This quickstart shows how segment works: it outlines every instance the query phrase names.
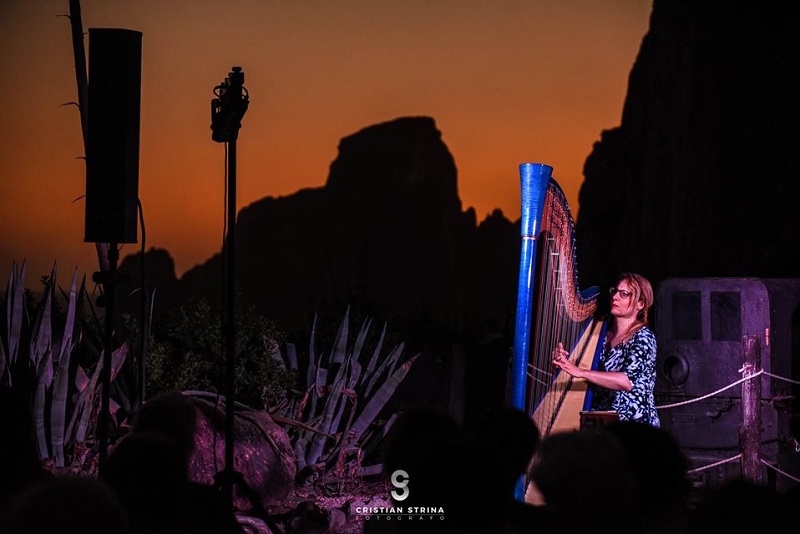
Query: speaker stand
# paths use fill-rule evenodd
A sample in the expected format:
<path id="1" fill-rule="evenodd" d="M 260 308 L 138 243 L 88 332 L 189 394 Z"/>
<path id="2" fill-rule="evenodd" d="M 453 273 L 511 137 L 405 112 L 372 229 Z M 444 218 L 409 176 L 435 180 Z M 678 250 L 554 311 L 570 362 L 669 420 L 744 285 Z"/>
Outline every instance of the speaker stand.
<path id="1" fill-rule="evenodd" d="M 105 294 L 103 300 L 105 307 L 103 350 L 103 357 L 100 371 L 101 389 L 101 408 L 98 416 L 97 433 L 99 452 L 99 471 L 104 472 L 107 456 L 109 428 L 111 422 L 110 407 L 110 390 L 113 344 L 115 305 L 115 286 L 118 278 L 117 267 L 119 256 L 119 251 L 116 243 L 110 243 L 108 250 L 108 271 L 94 272 L 93 281 L 103 284 Z"/>

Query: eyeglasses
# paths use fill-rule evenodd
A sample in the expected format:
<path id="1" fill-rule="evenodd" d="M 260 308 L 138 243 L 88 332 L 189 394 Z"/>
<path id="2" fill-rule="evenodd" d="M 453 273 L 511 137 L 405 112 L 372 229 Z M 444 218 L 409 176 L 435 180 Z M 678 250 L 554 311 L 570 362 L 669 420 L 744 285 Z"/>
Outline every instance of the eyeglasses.
<path id="1" fill-rule="evenodd" d="M 632 293 L 631 291 L 625 290 L 620 290 L 615 287 L 611 287 L 609 290 L 610 295 L 612 296 L 616 294 L 618 294 L 619 295 L 621 299 L 626 299 L 630 297 L 631 297 Z"/>

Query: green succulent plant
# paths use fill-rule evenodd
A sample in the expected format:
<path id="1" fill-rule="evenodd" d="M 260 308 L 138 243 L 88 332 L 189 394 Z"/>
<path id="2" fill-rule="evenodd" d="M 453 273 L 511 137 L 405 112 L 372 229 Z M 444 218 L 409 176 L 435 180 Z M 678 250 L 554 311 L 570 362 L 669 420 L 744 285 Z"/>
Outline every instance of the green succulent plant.
<path id="1" fill-rule="evenodd" d="M 79 286 L 77 268 L 73 274 L 69 291 L 57 292 L 57 269 L 55 263 L 49 277 L 43 279 L 44 287 L 41 300 L 37 303 L 31 293 L 24 289 L 25 267 L 24 261 L 20 267 L 12 265 L 4 300 L 4 319 L 0 334 L 0 387 L 25 389 L 29 393 L 39 458 L 59 468 L 68 467 L 79 468 L 94 440 L 101 398 L 99 378 L 103 360 L 102 345 L 98 339 L 98 331 L 91 326 L 97 322 L 84 307 L 89 301 L 84 278 Z M 111 380 L 116 377 L 129 352 L 129 345 L 124 343 L 112 352 Z M 111 409 L 115 409 L 119 403 L 113 402 Z"/>
<path id="2" fill-rule="evenodd" d="M 382 437 L 387 432 L 393 418 L 386 416 L 387 424 L 380 418 L 419 354 L 403 359 L 405 344 L 401 342 L 384 352 L 387 328 L 385 322 L 372 351 L 364 351 L 373 320 L 369 317 L 364 320 L 353 341 L 349 344 L 350 310 L 348 306 L 329 351 L 317 350 L 317 320 L 312 324 L 304 387 L 284 400 L 270 412 L 285 424 L 294 448 L 298 471 L 306 473 L 308 479 L 330 474 L 343 478 L 353 477 L 376 469 L 364 468 L 361 463 L 377 445 Z M 284 354 L 277 350 L 273 355 L 290 368 L 300 371 L 295 344 L 287 343 Z"/>
<path id="3" fill-rule="evenodd" d="M 401 342 L 385 351 L 387 328 L 385 322 L 377 339 L 369 336 L 373 320 L 366 317 L 351 344 L 350 327 L 350 311 L 349 306 L 343 316 L 329 350 L 318 350 L 318 326 L 316 316 L 312 325 L 307 355 L 299 355 L 296 344 L 290 342 L 270 344 L 270 360 L 286 373 L 282 388 L 274 390 L 279 395 L 270 395 L 263 407 L 287 432 L 294 451 L 301 485 L 332 479 L 340 483 L 355 480 L 363 475 L 381 473 L 381 463 L 365 466 L 361 463 L 375 451 L 394 420 L 389 403 L 419 355 L 404 358 L 405 345 Z M 184 394 L 204 398 L 212 398 L 224 404 L 226 399 L 213 391 L 182 387 Z M 240 413 L 257 409 L 240 401 L 241 394 L 235 400 L 235 410 Z M 186 328 L 191 332 L 198 323 L 187 318 Z M 181 386 L 190 386 L 190 381 L 184 381 Z"/>

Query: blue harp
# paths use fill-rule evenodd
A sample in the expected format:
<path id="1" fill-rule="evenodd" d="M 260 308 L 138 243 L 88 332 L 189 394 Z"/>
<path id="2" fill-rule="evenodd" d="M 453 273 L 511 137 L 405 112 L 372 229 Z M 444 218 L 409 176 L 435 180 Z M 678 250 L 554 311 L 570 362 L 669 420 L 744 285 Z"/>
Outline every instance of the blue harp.
<path id="1" fill-rule="evenodd" d="M 543 436 L 554 432 L 579 428 L 581 412 L 589 409 L 591 397 L 586 380 L 578 380 L 552 366 L 552 352 L 559 342 L 570 352 L 569 359 L 578 366 L 590 369 L 596 367 L 605 334 L 605 321 L 598 316 L 598 287 L 579 291 L 573 220 L 569 206 L 559 185 L 552 177 L 552 167 L 539 163 L 524 163 L 519 166 L 521 186 L 521 246 L 513 357 L 509 390 L 510 404 L 532 416 Z"/>

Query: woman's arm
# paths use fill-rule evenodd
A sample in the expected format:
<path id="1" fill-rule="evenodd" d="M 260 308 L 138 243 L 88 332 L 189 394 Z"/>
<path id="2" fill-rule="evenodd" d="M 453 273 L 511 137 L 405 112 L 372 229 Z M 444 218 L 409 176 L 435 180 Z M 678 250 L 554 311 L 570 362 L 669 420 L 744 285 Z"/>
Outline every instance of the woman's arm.
<path id="1" fill-rule="evenodd" d="M 593 384 L 607 389 L 619 391 L 631 391 L 633 386 L 627 375 L 622 372 L 613 372 L 589 370 L 583 369 L 577 366 L 567 359 L 568 352 L 564 348 L 560 342 L 554 352 L 554 357 L 553 362 L 556 367 L 576 378 L 584 379 Z"/>

